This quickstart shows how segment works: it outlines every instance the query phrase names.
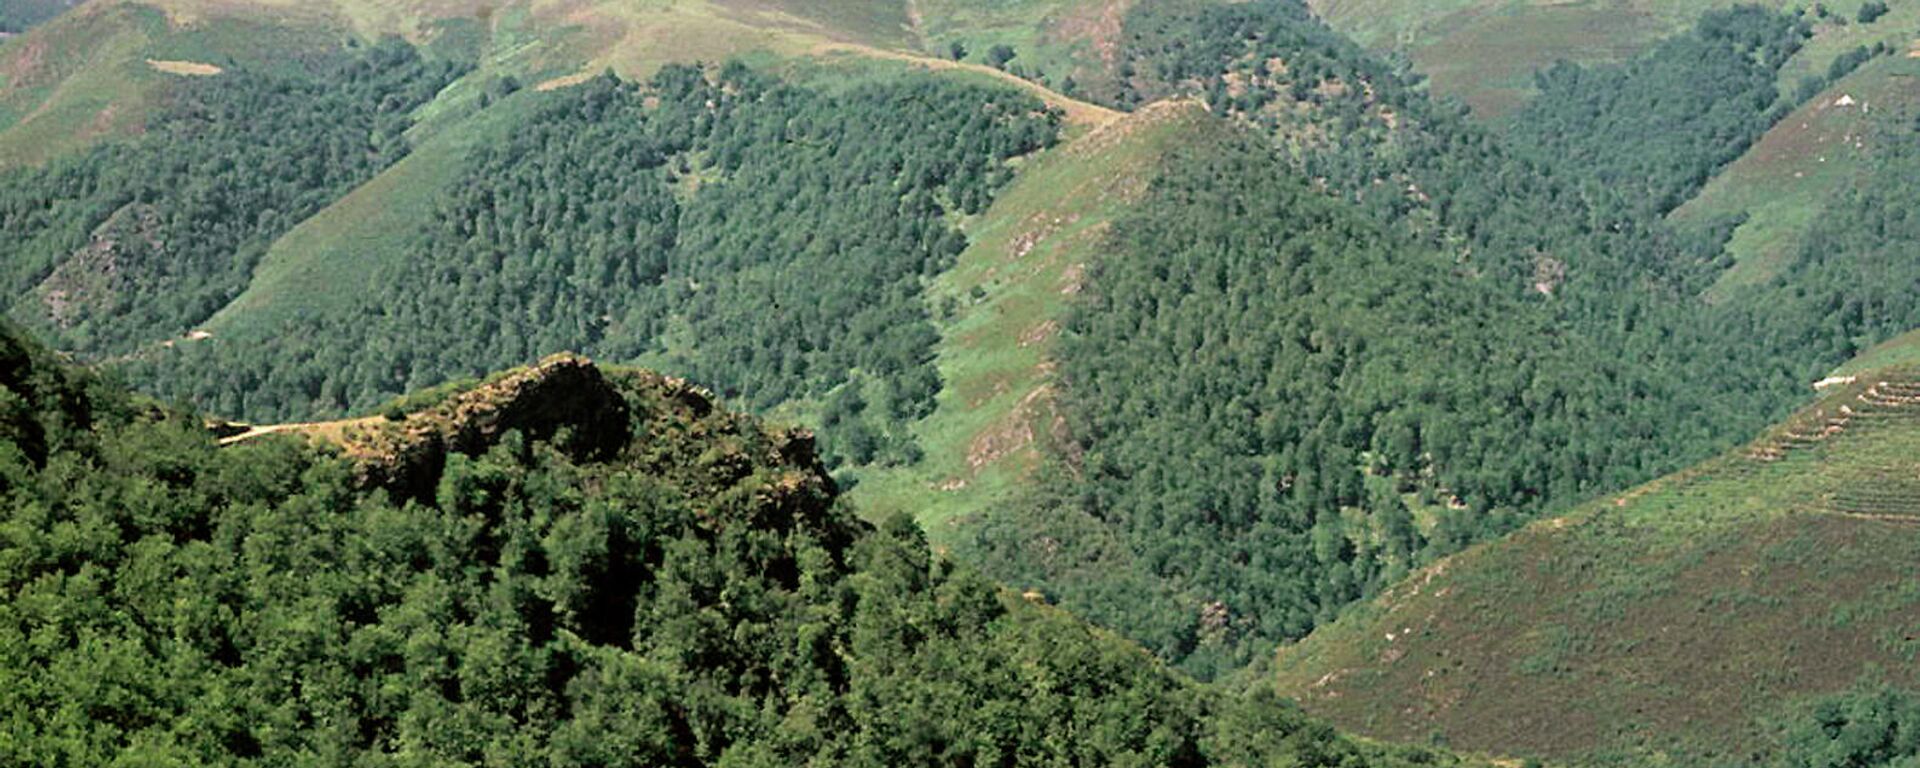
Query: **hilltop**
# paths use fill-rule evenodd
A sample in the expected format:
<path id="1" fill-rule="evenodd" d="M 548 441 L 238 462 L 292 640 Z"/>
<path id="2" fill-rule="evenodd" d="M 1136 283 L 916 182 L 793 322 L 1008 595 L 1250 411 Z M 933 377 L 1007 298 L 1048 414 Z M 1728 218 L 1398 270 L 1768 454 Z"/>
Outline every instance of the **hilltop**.
<path id="1" fill-rule="evenodd" d="M 806 436 L 718 407 L 683 383 L 640 371 L 605 371 L 573 355 L 437 393 L 352 428 L 287 429 L 226 441 L 190 417 L 129 395 L 0 327 L 0 706 L 12 723 L 0 759 L 13 764 L 337 762 L 358 764 L 539 762 L 554 765 L 1251 765 L 1479 765 L 1433 750 L 1379 746 L 1343 737 L 1269 696 L 1203 688 L 1166 670 L 1128 642 L 1010 593 L 934 554 L 905 516 L 874 528 L 841 505 Z"/>
<path id="2" fill-rule="evenodd" d="M 1099 82 L 1104 71 L 1097 46 L 1079 32 L 1100 25 L 1101 4 L 1071 0 L 1027 0 L 1018 6 L 987 12 L 943 2 L 775 0 L 693 0 L 641 5 L 612 1 L 372 0 L 100 0 L 47 20 L 54 7 L 32 13 L 40 25 L 0 43 L 0 167 L 37 164 L 110 138 L 136 133 L 182 79 L 236 67 L 284 68 L 323 51 L 395 37 L 472 66 L 472 76 L 446 90 L 425 115 L 453 111 L 480 99 L 489 81 L 506 75 L 547 89 L 575 84 L 608 69 L 641 80 L 668 64 L 750 57 L 762 60 L 852 60 L 965 72 L 1036 92 L 1078 119 L 1103 120 L 1105 111 L 1060 91 L 1074 81 Z M 1015 64 L 987 65 L 993 47 L 1007 46 Z"/>
<path id="3" fill-rule="evenodd" d="M 1778 748 L 1776 729 L 1812 712 L 1814 703 L 1864 684 L 1911 688 L 1920 597 L 1911 587 L 1911 568 L 1920 550 L 1920 369 L 1912 366 L 1909 341 L 1892 344 L 1823 382 L 1820 399 L 1751 443 L 1698 466 L 1590 504 L 1425 568 L 1278 655 L 1276 681 L 1283 694 L 1298 697 L 1308 710 L 1375 737 L 1425 740 L 1525 755 L 1641 762 L 1665 755 L 1677 763 L 1766 761 Z"/>

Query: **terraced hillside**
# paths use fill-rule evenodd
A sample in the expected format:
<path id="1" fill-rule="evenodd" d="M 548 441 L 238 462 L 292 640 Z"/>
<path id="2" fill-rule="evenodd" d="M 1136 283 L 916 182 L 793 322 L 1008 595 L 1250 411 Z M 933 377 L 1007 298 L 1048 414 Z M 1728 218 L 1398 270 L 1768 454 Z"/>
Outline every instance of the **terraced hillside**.
<path id="1" fill-rule="evenodd" d="M 1842 692 L 1863 678 L 1907 687 L 1920 682 L 1911 661 L 1920 650 L 1920 594 L 1910 577 L 1920 544 L 1920 372 L 1895 346 L 1827 381 L 1819 401 L 1741 450 L 1437 563 L 1278 655 L 1276 683 L 1310 710 L 1374 737 L 1424 739 L 1512 754 L 1641 762 L 1663 755 L 1679 764 L 1767 758 L 1771 723 L 1793 716 L 1812 698 Z"/>

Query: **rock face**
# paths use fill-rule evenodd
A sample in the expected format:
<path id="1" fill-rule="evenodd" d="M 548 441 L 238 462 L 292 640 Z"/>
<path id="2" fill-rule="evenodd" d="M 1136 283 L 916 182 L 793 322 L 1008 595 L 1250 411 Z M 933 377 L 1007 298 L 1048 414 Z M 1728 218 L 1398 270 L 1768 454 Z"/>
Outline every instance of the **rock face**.
<path id="1" fill-rule="evenodd" d="M 461 393 L 436 407 L 387 424 L 369 436 L 369 444 L 349 446 L 349 452 L 357 454 L 362 482 L 421 498 L 433 494 L 449 453 L 480 454 L 511 430 L 536 440 L 553 440 L 567 433 L 557 444 L 578 458 L 604 458 L 617 452 L 631 436 L 631 420 L 626 400 L 588 358 L 564 352 L 547 358 L 536 365 Z"/>

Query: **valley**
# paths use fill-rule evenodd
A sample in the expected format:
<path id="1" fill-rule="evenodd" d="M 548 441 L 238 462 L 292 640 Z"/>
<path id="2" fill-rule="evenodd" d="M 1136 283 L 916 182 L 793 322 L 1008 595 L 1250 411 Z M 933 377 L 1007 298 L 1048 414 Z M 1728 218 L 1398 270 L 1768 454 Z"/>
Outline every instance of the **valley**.
<path id="1" fill-rule="evenodd" d="M 1920 132 L 1920 5 L 1904 2 L 1229 0 L 95 0 L 0 6 L 0 422 L 0 718 L 0 763 L 725 765 L 1898 766 L 1919 758 L 1920 681 L 1911 672 L 1920 599 L 1907 582 L 1920 518 Z"/>

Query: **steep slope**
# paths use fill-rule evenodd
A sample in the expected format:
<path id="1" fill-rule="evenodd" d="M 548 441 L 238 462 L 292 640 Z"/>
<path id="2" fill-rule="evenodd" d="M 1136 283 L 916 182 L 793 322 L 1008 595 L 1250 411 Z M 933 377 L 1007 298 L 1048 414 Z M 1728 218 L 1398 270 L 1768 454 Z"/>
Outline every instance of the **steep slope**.
<path id="1" fill-rule="evenodd" d="M 138 401 L 0 328 L 0 704 L 10 723 L 0 760 L 12 764 L 509 763 L 566 766 L 848 765 L 1478 765 L 1430 750 L 1377 746 L 1343 737 L 1271 697 L 1205 689 L 1161 669 L 1137 649 L 1055 610 L 1029 603 L 933 555 L 906 517 L 873 529 L 839 506 L 805 432 L 775 429 L 721 408 L 683 382 L 637 371 L 601 371 L 583 359 L 563 356 L 460 392 L 427 409 L 381 418 L 401 452 L 336 451 L 295 437 L 267 435 L 220 445 L 196 420 Z"/>
<path id="2" fill-rule="evenodd" d="M 1816 403 L 1740 450 L 1434 564 L 1278 655 L 1278 688 L 1315 712 L 1374 736 L 1437 739 L 1456 746 L 1564 758 L 1618 758 L 1632 762 L 1666 754 L 1680 764 L 1767 759 L 1772 723 L 1792 718 L 1812 698 L 1844 691 L 1863 678 L 1912 688 L 1920 596 L 1912 587 L 1911 568 L 1920 549 L 1920 369 L 1911 366 L 1905 341 L 1849 367 L 1847 377 L 1830 381 Z"/>
<path id="3" fill-rule="evenodd" d="M 508 74 L 530 83 L 571 84 L 610 68 L 632 78 L 644 78 L 668 63 L 714 62 L 738 56 L 885 58 L 939 68 L 958 68 L 1021 85 L 1063 105 L 1076 116 L 1092 107 L 1046 87 L 1074 72 L 1098 79 L 1098 54 L 1051 30 L 1087 15 L 1079 6 L 1105 7 L 1094 0 L 1051 0 L 980 16 L 945 6 L 927 9 L 895 0 L 692 0 L 642 5 L 616 1 L 366 0 L 104 0 L 92 2 L 0 45 L 0 167 L 37 163 L 112 136 L 138 131 L 149 111 L 163 102 L 173 80 L 243 63 L 252 66 L 290 61 L 349 39 L 368 43 L 391 35 L 480 66 L 474 78 L 450 97 L 471 100 L 489 79 Z M 1014 35 L 1033 65 L 999 69 L 982 64 L 990 47 L 984 43 L 967 61 L 952 61 L 947 41 L 1002 39 L 1008 30 L 1031 30 Z M 932 52 L 918 27 L 925 22 L 940 25 L 941 49 Z"/>
<path id="4" fill-rule="evenodd" d="M 1574 3 L 1533 0 L 1310 0 L 1316 11 L 1337 28 L 1376 50 L 1399 52 L 1432 81 L 1438 94 L 1462 98 L 1483 116 L 1501 115 L 1522 103 L 1533 93 L 1533 74 L 1562 59 L 1587 63 L 1625 60 L 1692 23 L 1704 11 L 1743 4 L 1728 0 L 1632 0 L 1603 3 Z M 1885 41 L 1904 45 L 1920 18 L 1920 8 L 1900 3 L 1889 4 L 1892 11 L 1870 24 L 1857 23 L 1860 0 L 1844 0 L 1819 4 L 1829 15 L 1817 20 L 1817 35 L 1797 63 L 1781 76 L 1783 86 L 1790 88 L 1802 77 L 1824 72 L 1832 60 L 1857 46 Z M 1781 0 L 1768 0 L 1757 5 L 1778 10 L 1804 8 L 1807 4 Z"/>
<path id="5" fill-rule="evenodd" d="M 500 142 L 475 141 L 487 131 L 444 130 L 429 142 L 417 185 L 385 185 L 364 201 L 358 191 L 299 229 L 264 263 L 261 283 L 219 318 L 214 337 L 127 361 L 152 387 L 251 418 L 306 418 L 369 406 L 405 391 L 568 348 L 671 367 L 762 409 L 827 392 L 854 378 L 871 377 L 883 390 L 869 416 L 883 430 L 923 414 L 939 385 L 926 350 L 934 339 L 921 295 L 923 279 L 945 269 L 966 242 L 952 222 L 983 210 L 1014 173 L 1009 162 L 1055 142 L 1061 117 L 1026 94 L 961 78 L 909 74 L 816 86 L 795 85 L 737 63 L 713 72 L 674 66 L 644 84 L 600 76 L 573 88 L 526 92 L 489 108 L 510 110 Z M 380 216 L 357 218 L 350 214 L 384 200 Z M 300 284 L 321 288 L 303 299 Z"/>
<path id="6" fill-rule="evenodd" d="M 64 347 L 93 355 L 114 354 L 185 332 L 246 287 L 262 251 L 280 234 L 409 153 L 409 111 L 432 100 L 465 67 L 427 59 L 406 43 L 389 40 L 363 50 L 331 53 L 284 73 L 247 68 L 200 78 L 174 89 L 140 136 L 106 142 L 48 165 L 9 173 L 0 195 L 7 240 L 0 248 L 0 281 L 8 314 L 58 337 Z"/>
<path id="7" fill-rule="evenodd" d="M 1745 154 L 1718 174 L 1697 196 L 1672 214 L 1671 219 L 1681 227 L 1703 228 L 1730 221 L 1737 223 L 1726 248 L 1734 264 L 1719 278 L 1710 295 L 1719 301 L 1780 275 L 1806 245 L 1806 237 L 1835 195 L 1866 178 L 1868 169 L 1888 153 L 1887 143 L 1901 134 L 1893 130 L 1911 121 L 1920 93 L 1914 78 L 1920 75 L 1920 59 L 1897 55 L 1878 57 L 1831 85 L 1779 122 Z"/>
<path id="8" fill-rule="evenodd" d="M 86 3 L 38 27 L 0 43 L 0 168 L 38 164 L 110 139 L 140 132 L 153 111 L 164 105 L 169 94 L 182 83 L 240 65 L 265 71 L 283 70 L 315 55 L 340 48 L 339 34 L 310 20 L 236 15 L 204 19 L 185 26 L 153 6 L 117 1 Z"/>
<path id="9" fill-rule="evenodd" d="M 1441 105 L 1289 2 L 1144 6 L 1130 15 L 1125 55 L 1141 95 L 1198 94 L 1229 129 L 1171 152 L 1142 200 L 1118 216 L 1060 326 L 1055 382 L 1063 428 L 1013 431 L 1055 444 L 1037 491 L 960 525 L 955 550 L 1000 577 L 1122 631 L 1198 675 L 1226 674 L 1435 558 L 1608 491 L 1616 491 L 1713 455 L 1793 408 L 1806 381 L 1839 361 L 1774 353 L 1804 336 L 1747 337 L 1691 295 L 1706 270 L 1693 244 L 1672 235 L 1647 197 L 1609 191 L 1606 176 L 1636 174 L 1637 158 L 1598 164 L 1590 180 L 1512 150 L 1492 131 Z M 1676 155 L 1693 142 L 1726 153 L 1761 132 L 1775 54 L 1731 79 L 1732 131 L 1679 112 Z M 967 477 L 924 478 L 934 488 Z"/>
<path id="10" fill-rule="evenodd" d="M 986 510 L 1012 502 L 1029 491 L 1052 458 L 1071 445 L 1058 412 L 1053 343 L 1069 306 L 1079 293 L 1090 265 L 1107 253 L 1108 233 L 1115 220 L 1142 197 L 1169 149 L 1181 144 L 1216 140 L 1227 128 L 1193 100 L 1155 103 L 1022 166 L 1019 178 L 967 228 L 969 244 L 952 267 L 937 278 L 928 296 L 941 337 L 935 348 L 943 387 L 931 414 L 912 425 L 924 458 L 899 467 L 874 467 L 849 472 L 850 498 L 871 515 L 913 510 L 936 543 L 946 543 Z"/>

